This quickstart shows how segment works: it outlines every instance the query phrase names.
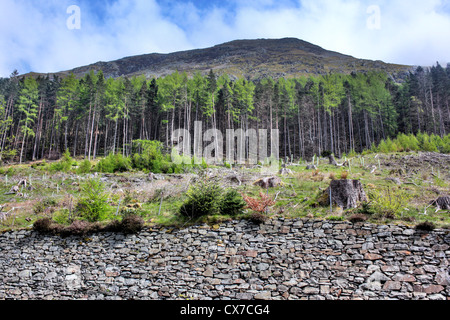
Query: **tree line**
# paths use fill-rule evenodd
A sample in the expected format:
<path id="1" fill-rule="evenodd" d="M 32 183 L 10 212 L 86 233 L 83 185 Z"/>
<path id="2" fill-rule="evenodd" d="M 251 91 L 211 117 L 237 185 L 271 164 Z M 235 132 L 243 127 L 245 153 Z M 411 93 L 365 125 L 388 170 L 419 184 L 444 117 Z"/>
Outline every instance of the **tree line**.
<path id="1" fill-rule="evenodd" d="M 360 152 L 398 135 L 423 133 L 443 137 L 450 132 L 450 64 L 445 68 L 438 64 L 430 68 L 419 67 L 400 84 L 383 72 L 353 73 L 349 75 L 332 74 L 285 79 L 265 78 L 259 81 L 252 81 L 242 78 L 232 80 L 226 75 L 217 76 L 212 70 L 206 76 L 196 72 L 191 78 L 185 73 L 176 72 L 164 77 L 147 79 L 143 76 L 106 78 L 102 72 L 90 72 L 79 79 L 72 75 L 65 77 L 21 77 L 15 72 L 8 78 L 0 78 L 0 161 L 23 161 L 57 158 L 68 149 L 72 156 L 91 160 L 111 154 L 121 154 L 127 157 L 136 152 L 133 141 L 161 141 L 168 151 L 177 143 L 171 139 L 173 131 L 181 128 L 193 133 L 195 121 L 202 121 L 204 128 L 217 129 L 225 133 L 227 129 L 279 129 L 280 157 L 307 158 L 327 152 L 339 155 Z"/>

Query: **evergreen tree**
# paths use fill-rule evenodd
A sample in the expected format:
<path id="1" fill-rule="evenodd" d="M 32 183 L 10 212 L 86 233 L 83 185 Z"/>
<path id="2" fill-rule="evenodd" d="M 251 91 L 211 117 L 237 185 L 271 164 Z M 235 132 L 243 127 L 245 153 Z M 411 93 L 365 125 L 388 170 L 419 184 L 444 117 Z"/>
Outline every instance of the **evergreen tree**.
<path id="1" fill-rule="evenodd" d="M 20 163 L 22 163 L 25 146 L 28 137 L 34 137 L 34 132 L 32 126 L 36 118 L 37 112 L 38 88 L 38 84 L 34 78 L 29 77 L 24 80 L 22 89 L 20 91 L 18 103 L 18 111 L 21 117 L 20 124 L 20 130 L 22 135 L 22 139 L 20 155 Z"/>

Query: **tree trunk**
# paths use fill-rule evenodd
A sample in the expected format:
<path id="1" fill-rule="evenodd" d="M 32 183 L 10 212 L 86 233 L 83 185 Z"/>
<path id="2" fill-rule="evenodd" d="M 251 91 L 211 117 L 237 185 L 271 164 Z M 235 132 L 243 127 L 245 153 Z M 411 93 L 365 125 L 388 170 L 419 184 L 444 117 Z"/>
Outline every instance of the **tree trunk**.
<path id="1" fill-rule="evenodd" d="M 89 131 L 90 126 L 91 116 L 92 103 L 90 103 L 89 110 L 88 121 L 86 125 L 85 143 L 85 155 L 84 153 L 85 159 L 88 155 Z"/>
<path id="2" fill-rule="evenodd" d="M 352 107 L 350 98 L 350 94 L 348 98 L 349 109 L 348 113 L 349 119 L 349 137 L 350 147 L 350 151 L 354 151 L 355 150 L 354 139 L 353 125 L 352 112 Z"/>
<path id="3" fill-rule="evenodd" d="M 91 156 L 92 144 L 94 128 L 96 112 L 97 105 L 95 104 L 93 113 L 91 127 L 90 140 L 89 144 L 88 159 L 91 160 Z"/>
<path id="4" fill-rule="evenodd" d="M 76 157 L 77 145 L 78 135 L 79 125 L 79 121 L 77 121 L 75 135 L 73 151 L 73 157 Z"/>
<path id="5" fill-rule="evenodd" d="M 35 140 L 32 158 L 33 161 L 35 161 L 37 157 L 37 153 L 38 145 L 40 140 L 41 124 L 41 117 L 42 105 L 43 105 L 42 98 L 39 106 L 38 119 L 37 131 L 35 136 Z"/>
<path id="6" fill-rule="evenodd" d="M 93 159 L 95 160 L 97 153 L 97 145 L 98 145 L 97 143 L 99 131 L 98 132 L 99 120 L 97 120 L 96 128 L 95 133 L 94 145 L 93 152 Z"/>

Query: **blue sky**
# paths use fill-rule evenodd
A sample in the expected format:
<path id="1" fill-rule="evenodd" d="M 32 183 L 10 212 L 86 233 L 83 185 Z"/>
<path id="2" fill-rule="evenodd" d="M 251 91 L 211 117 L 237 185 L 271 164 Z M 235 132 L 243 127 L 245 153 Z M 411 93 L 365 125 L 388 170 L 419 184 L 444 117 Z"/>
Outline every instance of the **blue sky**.
<path id="1" fill-rule="evenodd" d="M 56 72 L 100 61 L 109 61 L 127 56 L 157 52 L 164 53 L 206 47 L 237 39 L 275 38 L 294 37 L 308 41 L 327 49 L 361 58 L 413 65 L 431 65 L 439 61 L 444 66 L 450 59 L 450 0 L 268 0 L 226 1 L 212 0 L 190 1 L 156 0 L 0 0 L 0 77 L 6 77 L 16 68 L 20 73 L 33 72 Z M 80 8 L 80 28 L 68 29 L 68 20 L 75 17 L 66 11 L 72 4 Z"/>

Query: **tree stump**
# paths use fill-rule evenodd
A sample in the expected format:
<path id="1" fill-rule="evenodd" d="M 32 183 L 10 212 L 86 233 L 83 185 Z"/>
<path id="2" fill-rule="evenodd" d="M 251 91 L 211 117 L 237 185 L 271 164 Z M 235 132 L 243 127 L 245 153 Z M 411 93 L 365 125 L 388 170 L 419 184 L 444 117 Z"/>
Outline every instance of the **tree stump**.
<path id="1" fill-rule="evenodd" d="M 291 170 L 287 168 L 282 168 L 279 172 L 280 175 L 291 175 L 293 174 L 292 170 Z"/>
<path id="2" fill-rule="evenodd" d="M 229 180 L 233 183 L 238 183 L 239 186 L 242 185 L 242 182 L 238 175 L 234 174 L 229 176 L 228 176 L 225 178 Z"/>
<path id="3" fill-rule="evenodd" d="M 324 193 L 324 199 L 327 194 L 327 204 L 330 205 L 330 189 L 331 191 L 331 197 L 332 203 L 344 209 L 356 208 L 360 202 L 364 202 L 368 201 L 368 199 L 360 181 L 358 180 L 350 180 L 345 179 L 341 180 L 332 180 L 329 187 Z"/>
<path id="4" fill-rule="evenodd" d="M 331 154 L 327 157 L 329 158 L 329 162 L 330 164 L 335 166 L 339 166 L 339 165 L 336 160 L 333 154 Z"/>
<path id="5" fill-rule="evenodd" d="M 277 186 L 282 184 L 282 180 L 278 177 L 266 177 L 268 178 L 263 178 L 258 180 L 253 183 L 255 185 L 257 185 L 264 189 L 277 187 Z"/>
<path id="6" fill-rule="evenodd" d="M 432 201 L 431 204 L 436 206 L 438 209 L 443 210 L 450 210 L 450 196 L 443 196 L 445 197 L 440 197 L 437 199 Z"/>

